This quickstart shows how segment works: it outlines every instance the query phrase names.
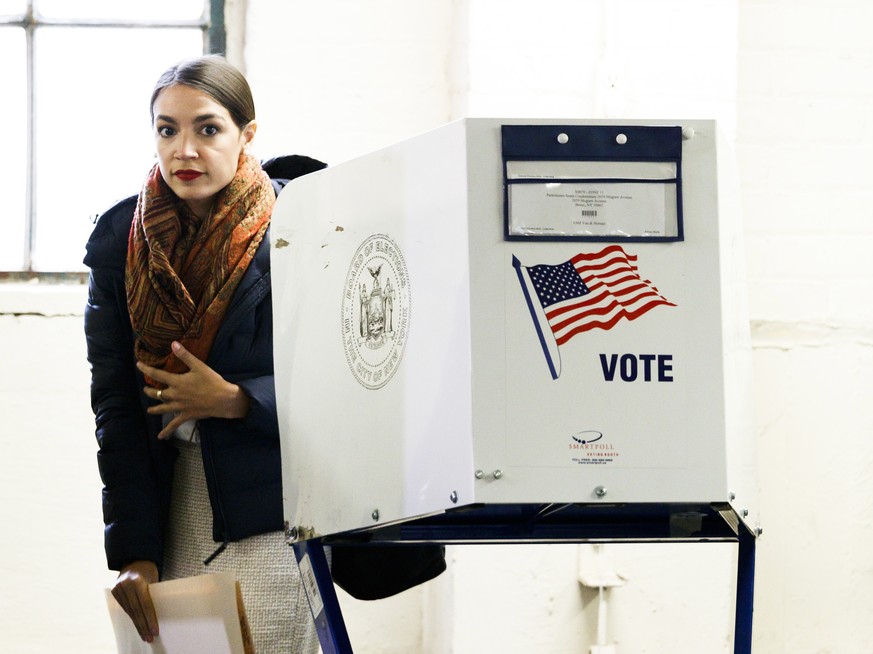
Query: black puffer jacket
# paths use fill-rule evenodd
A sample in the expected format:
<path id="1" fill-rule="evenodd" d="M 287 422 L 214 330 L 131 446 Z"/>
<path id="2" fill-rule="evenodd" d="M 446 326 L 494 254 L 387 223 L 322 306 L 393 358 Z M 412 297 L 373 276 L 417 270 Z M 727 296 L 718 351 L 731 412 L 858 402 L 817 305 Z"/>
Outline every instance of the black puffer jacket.
<path id="1" fill-rule="evenodd" d="M 106 556 L 110 568 L 118 570 L 134 560 L 151 560 L 161 566 L 163 558 L 163 534 L 167 523 L 173 464 L 177 453 L 172 441 L 158 441 L 161 418 L 145 413 L 150 401 L 142 391 L 145 381 L 135 367 L 132 332 L 127 306 L 124 277 L 128 238 L 136 201 L 136 196 L 122 201 L 101 216 L 89 240 L 84 262 L 91 270 L 85 324 L 88 358 L 92 369 L 91 400 L 95 415 L 99 470 L 102 477 Z M 210 419 L 199 421 L 205 472 L 213 516 L 213 538 L 219 542 L 236 541 L 249 536 L 283 528 L 280 445 L 274 391 L 269 238 L 264 239 L 237 290 L 217 335 L 206 363 L 227 380 L 239 385 L 251 399 L 249 415 L 240 420 Z M 272 160 L 264 165 L 277 191 L 290 179 L 326 167 L 322 162 L 296 155 Z"/>

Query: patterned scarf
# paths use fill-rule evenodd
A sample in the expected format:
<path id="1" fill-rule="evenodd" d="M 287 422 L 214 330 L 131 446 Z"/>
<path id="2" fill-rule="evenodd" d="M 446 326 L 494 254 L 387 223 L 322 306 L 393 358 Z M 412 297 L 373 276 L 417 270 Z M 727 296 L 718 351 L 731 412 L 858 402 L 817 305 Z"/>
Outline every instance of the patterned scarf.
<path id="1" fill-rule="evenodd" d="M 157 165 L 150 172 L 139 196 L 129 237 L 125 280 L 128 304 L 135 340 L 134 349 L 136 358 L 151 366 L 177 373 L 186 372 L 186 368 L 171 352 L 171 342 L 176 340 L 201 360 L 205 361 L 235 291 L 263 238 L 269 224 L 275 196 L 270 179 L 253 156 L 242 154 L 235 177 L 218 195 L 210 215 L 199 220 L 166 184 Z"/>

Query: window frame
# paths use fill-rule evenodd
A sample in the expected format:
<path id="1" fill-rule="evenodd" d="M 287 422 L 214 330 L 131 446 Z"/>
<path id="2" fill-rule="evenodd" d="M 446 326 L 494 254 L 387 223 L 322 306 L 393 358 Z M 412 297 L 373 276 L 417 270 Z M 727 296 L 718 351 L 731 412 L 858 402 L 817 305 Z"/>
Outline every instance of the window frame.
<path id="1" fill-rule="evenodd" d="M 87 277 L 87 273 L 73 272 L 38 272 L 33 270 L 33 253 L 35 248 L 36 228 L 35 198 L 38 181 L 36 177 L 36 134 L 35 113 L 37 98 L 35 67 L 35 43 L 34 34 L 37 29 L 49 29 L 54 27 L 110 28 L 159 29 L 184 29 L 199 28 L 203 34 L 203 54 L 225 54 L 226 48 L 225 4 L 223 0 L 203 0 L 203 11 L 198 19 L 172 20 L 58 19 L 48 18 L 38 13 L 38 0 L 26 0 L 25 14 L 16 15 L 0 15 L 0 27 L 21 27 L 25 32 L 26 100 L 26 178 L 23 256 L 22 269 L 15 271 L 0 270 L 0 281 L 19 281 L 37 278 L 58 281 L 81 280 Z"/>

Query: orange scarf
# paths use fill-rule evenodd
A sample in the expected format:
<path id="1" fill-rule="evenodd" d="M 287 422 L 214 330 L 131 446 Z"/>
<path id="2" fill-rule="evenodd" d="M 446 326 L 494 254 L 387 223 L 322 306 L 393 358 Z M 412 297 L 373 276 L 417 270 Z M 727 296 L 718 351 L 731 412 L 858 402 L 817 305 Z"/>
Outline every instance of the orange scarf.
<path id="1" fill-rule="evenodd" d="M 241 155 L 235 177 L 218 195 L 209 217 L 199 220 L 164 182 L 157 164 L 150 172 L 139 196 L 129 237 L 125 280 L 128 306 L 135 339 L 134 348 L 136 358 L 148 365 L 176 373 L 186 372 L 187 368 L 171 352 L 171 343 L 176 340 L 201 360 L 205 361 L 235 291 L 263 238 L 269 224 L 275 195 L 269 178 L 255 158 L 249 155 Z"/>

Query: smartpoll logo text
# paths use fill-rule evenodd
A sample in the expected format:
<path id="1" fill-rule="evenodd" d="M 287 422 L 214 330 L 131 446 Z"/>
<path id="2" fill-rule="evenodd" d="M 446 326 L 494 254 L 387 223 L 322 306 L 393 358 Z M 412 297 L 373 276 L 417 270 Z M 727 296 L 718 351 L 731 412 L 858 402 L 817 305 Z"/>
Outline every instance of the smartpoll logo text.
<path id="1" fill-rule="evenodd" d="M 619 453 L 613 443 L 605 441 L 602 432 L 595 430 L 584 430 L 571 435 L 569 447 L 571 461 L 578 465 L 602 465 L 613 463 L 619 457 Z"/>

